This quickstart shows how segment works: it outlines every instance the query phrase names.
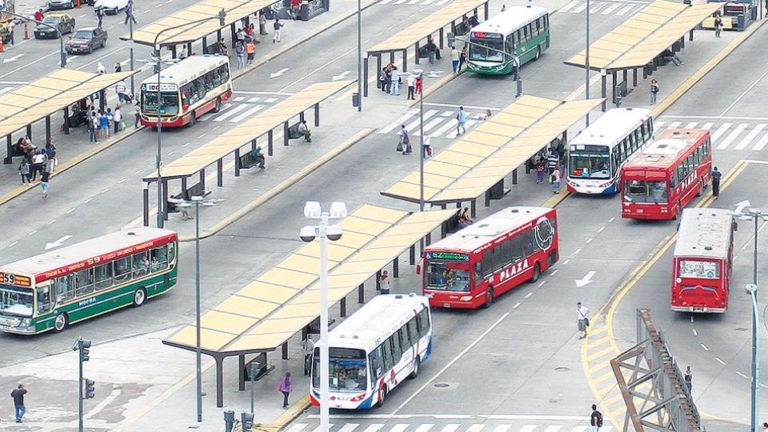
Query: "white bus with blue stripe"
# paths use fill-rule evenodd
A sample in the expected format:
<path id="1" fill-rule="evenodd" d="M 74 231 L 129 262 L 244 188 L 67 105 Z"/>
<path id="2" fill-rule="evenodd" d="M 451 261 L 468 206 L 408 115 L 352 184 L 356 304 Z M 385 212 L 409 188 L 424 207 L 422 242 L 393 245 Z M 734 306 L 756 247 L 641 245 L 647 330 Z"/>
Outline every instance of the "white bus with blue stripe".
<path id="1" fill-rule="evenodd" d="M 404 295 L 377 295 L 329 333 L 329 356 L 330 360 L 329 377 L 329 407 L 336 409 L 366 409 L 382 405 L 390 391 L 407 378 L 414 378 L 418 375 L 421 364 L 429 358 L 432 350 L 432 325 L 430 308 L 426 297 L 414 294 Z M 311 401 L 314 406 L 319 406 L 320 392 L 319 347 L 315 347 L 312 364 Z"/>
<path id="2" fill-rule="evenodd" d="M 634 108 L 616 108 L 608 111 L 575 137 L 569 144 L 568 174 L 566 179 L 568 192 L 588 194 L 614 194 L 620 190 L 619 177 L 622 165 L 636 152 L 653 139 L 653 119 L 650 110 Z"/>

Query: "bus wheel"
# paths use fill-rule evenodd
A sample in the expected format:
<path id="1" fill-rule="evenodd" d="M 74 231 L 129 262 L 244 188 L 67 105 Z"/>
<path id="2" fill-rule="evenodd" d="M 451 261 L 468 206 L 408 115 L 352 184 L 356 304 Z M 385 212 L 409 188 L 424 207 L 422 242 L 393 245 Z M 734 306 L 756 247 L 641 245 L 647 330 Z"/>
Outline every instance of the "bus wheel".
<path id="1" fill-rule="evenodd" d="M 483 306 L 484 308 L 488 308 L 493 304 L 494 300 L 494 296 L 492 287 L 490 288 L 488 288 L 488 289 L 485 296 L 485 302 Z"/>
<path id="2" fill-rule="evenodd" d="M 413 368 L 413 370 L 409 376 L 409 378 L 414 379 L 418 376 L 420 364 L 420 358 L 416 357 Z"/>
<path id="3" fill-rule="evenodd" d="M 537 49 L 534 59 L 534 61 L 539 59 L 541 55 L 541 48 L 540 45 Z"/>
<path id="4" fill-rule="evenodd" d="M 532 277 L 530 280 L 531 284 L 537 282 L 541 275 L 541 272 L 540 265 L 537 261 L 534 266 L 534 272 Z"/>
<path id="5" fill-rule="evenodd" d="M 377 404 L 378 407 L 382 407 L 384 404 L 387 394 L 387 388 L 385 384 L 379 391 L 379 400 Z"/>
<path id="6" fill-rule="evenodd" d="M 64 313 L 59 313 L 55 318 L 54 325 L 54 329 L 56 332 L 60 332 L 64 330 L 68 325 L 68 316 Z"/>
<path id="7" fill-rule="evenodd" d="M 139 289 L 135 291 L 134 295 L 133 304 L 134 307 L 139 307 L 143 305 L 146 299 L 146 292 L 144 288 L 139 288 Z"/>
<path id="8" fill-rule="evenodd" d="M 219 98 L 217 98 L 215 108 L 211 111 L 214 113 L 219 113 L 221 108 L 221 99 Z"/>

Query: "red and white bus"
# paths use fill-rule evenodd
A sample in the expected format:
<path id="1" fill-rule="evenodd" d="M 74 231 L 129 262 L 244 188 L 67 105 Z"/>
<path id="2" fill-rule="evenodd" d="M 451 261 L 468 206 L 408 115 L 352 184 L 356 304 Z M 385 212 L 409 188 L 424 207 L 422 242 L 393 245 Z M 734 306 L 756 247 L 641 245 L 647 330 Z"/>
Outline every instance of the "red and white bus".
<path id="1" fill-rule="evenodd" d="M 499 296 L 525 281 L 534 281 L 559 259 L 556 210 L 551 208 L 525 207 L 510 207 L 477 222 L 425 248 L 423 256 L 424 273 L 423 280 L 423 293 L 429 300 L 431 306 L 439 307 L 472 309 L 482 306 L 488 307 Z"/>
<path id="2" fill-rule="evenodd" d="M 710 183 L 712 170 L 712 161 L 711 140 L 709 131 L 700 129 L 669 129 L 661 133 L 658 138 L 629 161 L 621 170 L 621 180 L 623 187 L 622 218 L 654 220 L 676 219 L 681 210 Z"/>
<path id="3" fill-rule="evenodd" d="M 725 312 L 728 306 L 729 284 L 733 259 L 733 242 L 736 225 L 730 212 L 724 209 L 704 208 L 693 208 L 683 210 L 673 261 L 673 274 L 671 300 L 672 310 L 690 312 Z"/>
<path id="4" fill-rule="evenodd" d="M 141 84 L 139 97 L 140 121 L 143 126 L 157 127 L 157 117 L 159 109 L 162 127 L 181 127 L 194 124 L 202 115 L 210 111 L 218 112 L 223 104 L 232 97 L 232 84 L 230 74 L 230 66 L 228 57 L 216 55 L 204 55 L 202 56 L 191 56 L 161 71 L 159 87 L 160 105 L 158 109 L 158 81 L 156 76 L 148 78 Z"/>

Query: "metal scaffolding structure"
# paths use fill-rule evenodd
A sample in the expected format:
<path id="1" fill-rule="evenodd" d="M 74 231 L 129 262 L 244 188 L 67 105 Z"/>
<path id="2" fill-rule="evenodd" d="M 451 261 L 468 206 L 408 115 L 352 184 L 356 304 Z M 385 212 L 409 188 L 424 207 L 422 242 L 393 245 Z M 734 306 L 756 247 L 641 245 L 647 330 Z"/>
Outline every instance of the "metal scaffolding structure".
<path id="1" fill-rule="evenodd" d="M 688 432 L 702 432 L 700 416 L 684 379 L 684 375 L 678 367 L 661 333 L 655 326 L 647 309 L 637 309 L 637 344 L 610 361 L 616 379 L 627 408 L 623 428 L 623 432 L 665 431 Z"/>

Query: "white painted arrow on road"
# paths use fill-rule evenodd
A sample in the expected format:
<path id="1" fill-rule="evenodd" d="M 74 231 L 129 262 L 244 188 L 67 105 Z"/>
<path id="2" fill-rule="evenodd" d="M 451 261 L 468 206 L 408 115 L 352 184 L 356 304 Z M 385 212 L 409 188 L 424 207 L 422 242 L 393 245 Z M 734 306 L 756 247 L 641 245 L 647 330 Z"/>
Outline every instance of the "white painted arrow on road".
<path id="1" fill-rule="evenodd" d="M 345 71 L 339 75 L 334 75 L 333 77 L 333 81 L 335 81 L 343 79 L 352 72 L 348 70 L 346 71 Z"/>
<path id="2" fill-rule="evenodd" d="M 273 78 L 281 76 L 288 70 L 288 68 L 284 68 L 274 73 L 270 73 L 270 78 Z"/>
<path id="3" fill-rule="evenodd" d="M 69 235 L 66 235 L 55 241 L 51 243 L 46 243 L 45 248 L 45 250 L 47 250 L 61 246 L 63 242 L 64 242 L 73 236 Z"/>
<path id="4" fill-rule="evenodd" d="M 748 200 L 744 200 L 736 204 L 736 210 L 733 212 L 736 214 L 742 214 L 746 208 L 750 207 L 750 201 Z"/>
<path id="5" fill-rule="evenodd" d="M 589 271 L 583 278 L 579 280 L 575 280 L 576 284 L 578 288 L 585 286 L 592 282 L 592 278 L 595 274 L 597 272 L 593 271 Z"/>
<path id="6" fill-rule="evenodd" d="M 15 61 L 24 55 L 25 54 L 18 54 L 9 58 L 3 59 L 3 64 L 9 63 Z"/>

